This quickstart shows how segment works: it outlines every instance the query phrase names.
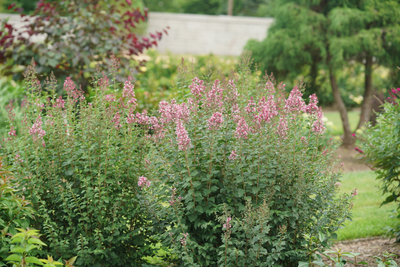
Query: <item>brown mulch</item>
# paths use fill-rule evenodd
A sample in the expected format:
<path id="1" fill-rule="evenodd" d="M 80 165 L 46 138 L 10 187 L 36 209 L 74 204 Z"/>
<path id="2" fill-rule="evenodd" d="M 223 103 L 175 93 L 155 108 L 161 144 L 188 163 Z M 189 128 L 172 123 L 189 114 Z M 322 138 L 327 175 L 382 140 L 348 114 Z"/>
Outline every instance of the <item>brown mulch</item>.
<path id="1" fill-rule="evenodd" d="M 376 260 L 370 256 L 377 256 L 382 257 L 383 253 L 388 252 L 400 256 L 400 243 L 394 243 L 395 239 L 389 240 L 389 238 L 378 237 L 376 238 L 369 238 L 346 241 L 337 242 L 332 248 L 335 252 L 337 248 L 343 252 L 362 253 L 357 257 L 357 261 L 360 262 L 364 261 L 368 263 L 368 266 L 377 266 Z M 399 266 L 400 264 L 400 257 L 393 258 Z"/>

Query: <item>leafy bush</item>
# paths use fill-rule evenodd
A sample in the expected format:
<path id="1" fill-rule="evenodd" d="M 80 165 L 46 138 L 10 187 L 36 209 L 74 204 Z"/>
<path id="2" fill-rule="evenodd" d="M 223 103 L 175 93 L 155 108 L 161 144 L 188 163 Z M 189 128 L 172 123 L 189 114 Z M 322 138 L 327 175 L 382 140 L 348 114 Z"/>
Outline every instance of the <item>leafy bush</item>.
<path id="1" fill-rule="evenodd" d="M 71 78 L 67 78 L 63 85 L 68 98 L 57 97 L 55 93 L 56 83 L 54 76 L 47 80 L 44 93 L 36 76 L 34 61 L 25 73 L 26 85 L 28 93 L 27 99 L 23 103 L 23 121 L 20 133 L 16 134 L 9 126 L 10 137 L 3 145 L 8 161 L 12 163 L 18 187 L 25 190 L 24 195 L 29 198 L 37 212 L 35 221 L 32 226 L 43 234 L 42 241 L 50 244 L 43 251 L 57 258 L 70 258 L 78 255 L 77 266 L 137 266 L 145 260 L 141 258 L 152 254 L 151 245 L 155 242 L 150 238 L 151 226 L 145 209 L 140 204 L 138 198 L 142 192 L 137 185 L 139 176 L 146 175 L 145 156 L 149 141 L 147 137 L 148 128 L 137 125 L 145 114 L 134 113 L 137 104 L 131 79 L 126 80 L 121 98 L 114 97 L 119 85 L 116 79 L 119 64 L 117 59 L 112 57 L 112 77 L 111 81 L 105 74 L 98 73 L 93 79 L 93 86 L 96 92 L 92 103 L 86 103 L 83 92 L 77 88 Z M 53 92 L 52 95 L 41 97 L 46 92 Z"/>
<path id="2" fill-rule="evenodd" d="M 313 236 L 324 235 L 328 238 L 335 236 L 334 232 L 349 216 L 352 195 L 337 196 L 340 172 L 335 172 L 330 162 L 331 154 L 334 148 L 330 146 L 324 150 L 318 150 L 319 139 L 324 131 L 321 109 L 317 107 L 317 99 L 314 94 L 307 106 L 301 97 L 303 88 L 294 87 L 286 100 L 284 84 L 276 85 L 272 77 L 267 76 L 255 85 L 250 74 L 250 59 L 243 55 L 238 71 L 228 77 L 215 73 L 202 80 L 194 78 L 190 84 L 180 83 L 182 94 L 170 102 L 162 101 L 159 105 L 160 123 L 153 133 L 156 146 L 149 156 L 149 163 L 152 167 L 155 185 L 148 188 L 142 183 L 143 190 L 147 192 L 144 200 L 162 231 L 161 237 L 165 246 L 171 246 L 176 254 L 181 256 L 180 266 L 297 266 L 298 262 L 307 258 L 305 235 Z"/>
<path id="3" fill-rule="evenodd" d="M 121 62 L 125 73 L 118 74 L 127 77 L 130 73 L 130 69 L 134 67 L 134 57 L 151 47 L 156 46 L 164 32 L 158 32 L 151 34 L 149 38 L 137 36 L 137 26 L 147 18 L 147 11 L 132 7 L 132 1 L 117 2 L 109 0 L 101 1 L 93 1 L 89 0 L 79 1 L 66 0 L 58 1 L 39 0 L 32 17 L 26 18 L 26 27 L 21 31 L 17 31 L 8 23 L 0 30 L 0 34 L 7 33 L 4 39 L 5 43 L 0 42 L 0 62 L 4 62 L 8 59 L 13 58 L 16 64 L 28 66 L 33 57 L 38 64 L 38 74 L 50 75 L 52 71 L 57 79 L 64 80 L 68 75 L 78 82 L 86 92 L 90 83 L 91 75 L 97 70 L 89 64 L 94 61 L 103 63 L 111 53 L 120 54 Z M 33 38 L 44 37 L 42 42 L 33 42 Z M 135 65 L 143 65 L 143 61 L 137 60 Z"/>
<path id="4" fill-rule="evenodd" d="M 0 228 L 0 266 L 5 266 L 3 259 L 5 259 L 10 248 L 10 235 L 13 235 L 17 233 L 17 228 L 24 228 L 28 227 L 30 223 L 30 219 L 33 219 L 33 215 L 34 213 L 29 201 L 24 198 L 19 196 L 14 188 L 12 173 L 8 169 L 3 163 L 3 157 L 0 157 Z"/>
<path id="5" fill-rule="evenodd" d="M 38 230 L 32 229 L 24 230 L 26 229 L 19 228 L 18 233 L 12 236 L 11 240 L 12 246 L 11 244 L 10 255 L 4 259 L 7 263 L 11 263 L 13 267 L 27 267 L 41 265 L 39 266 L 49 267 L 64 266 L 61 262 L 53 260 L 53 257 L 49 256 L 45 259 L 40 259 L 32 255 L 33 252 L 38 250 L 47 245 L 39 239 L 40 235 Z M 77 257 L 74 257 L 70 259 L 65 261 L 65 267 L 72 267 Z"/>
<path id="6" fill-rule="evenodd" d="M 377 122 L 375 126 L 370 126 L 365 134 L 365 139 L 363 143 L 362 150 L 358 149 L 358 151 L 365 154 L 367 161 L 375 171 L 377 175 L 377 179 L 381 181 L 380 191 L 381 190 L 383 194 L 389 193 L 390 194 L 381 205 L 398 201 L 398 197 L 400 196 L 400 162 L 399 158 L 400 152 L 400 95 L 400 88 L 392 89 L 390 93 L 391 95 L 383 105 L 384 111 L 377 115 Z M 400 223 L 396 229 L 390 228 L 388 233 L 392 236 L 396 236 L 397 241 L 400 242 Z M 400 204 L 397 209 L 399 213 Z"/>

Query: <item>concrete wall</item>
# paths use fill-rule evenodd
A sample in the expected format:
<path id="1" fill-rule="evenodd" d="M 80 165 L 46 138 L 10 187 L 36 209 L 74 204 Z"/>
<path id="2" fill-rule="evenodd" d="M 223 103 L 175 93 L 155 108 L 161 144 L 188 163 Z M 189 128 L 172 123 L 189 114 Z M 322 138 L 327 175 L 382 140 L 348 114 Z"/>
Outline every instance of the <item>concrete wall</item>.
<path id="1" fill-rule="evenodd" d="M 268 28 L 273 22 L 273 18 L 263 18 L 223 16 L 199 15 L 149 12 L 148 32 L 152 32 L 159 31 L 169 25 L 168 36 L 164 35 L 158 47 L 160 52 L 170 51 L 177 54 L 205 54 L 212 53 L 218 55 L 240 55 L 246 43 L 249 39 L 254 39 L 261 40 L 266 37 Z"/>
<path id="2" fill-rule="evenodd" d="M 152 33 L 156 31 L 161 31 L 169 25 L 168 35 L 164 34 L 162 39 L 159 43 L 157 49 L 162 53 L 169 51 L 176 54 L 205 54 L 212 53 L 218 55 L 240 55 L 246 43 L 249 39 L 254 39 L 261 40 L 265 38 L 269 27 L 273 23 L 273 18 L 261 18 L 228 16 L 219 16 L 169 13 L 150 12 L 148 22 L 147 32 Z M 0 14 L 0 20 L 10 16 L 9 22 L 18 26 L 22 25 L 19 15 Z M 40 37 L 34 39 L 39 42 Z"/>

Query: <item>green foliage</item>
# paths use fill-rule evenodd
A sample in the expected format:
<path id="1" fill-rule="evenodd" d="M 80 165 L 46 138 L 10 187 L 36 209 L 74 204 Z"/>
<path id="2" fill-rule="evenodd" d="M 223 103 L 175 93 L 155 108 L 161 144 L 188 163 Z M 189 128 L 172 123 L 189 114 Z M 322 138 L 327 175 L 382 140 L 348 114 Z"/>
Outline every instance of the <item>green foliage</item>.
<path id="1" fill-rule="evenodd" d="M 14 188 L 15 186 L 12 174 L 4 164 L 3 166 L 3 157 L 0 157 L 0 232 L 0 266 L 5 266 L 4 258 L 5 259 L 10 248 L 10 236 L 11 236 L 17 233 L 17 228 L 24 228 L 28 227 L 30 223 L 30 219 L 33 219 L 34 212 L 29 201 L 21 197 Z"/>
<path id="2" fill-rule="evenodd" d="M 396 89 L 398 90 L 392 89 L 392 98 L 383 104 L 384 110 L 381 114 L 378 114 L 377 123 L 375 126 L 369 128 L 365 135 L 365 142 L 363 142 L 363 150 L 367 159 L 367 162 L 371 163 L 377 175 L 377 178 L 380 182 L 380 189 L 383 194 L 389 193 L 390 194 L 382 204 L 383 205 L 393 202 L 397 202 L 400 195 L 400 184 L 399 180 L 400 176 L 400 162 L 399 158 L 400 152 L 400 107 L 399 103 L 400 89 Z M 400 224 L 396 228 L 392 228 L 389 232 L 392 236 L 396 236 L 398 242 L 400 239 Z M 399 212 L 400 205 L 398 205 L 397 209 Z"/>
<path id="3" fill-rule="evenodd" d="M 50 245 L 42 251 L 58 258 L 70 258 L 78 255 L 77 266 L 137 266 L 143 262 L 142 257 L 152 255 L 151 225 L 145 209 L 138 201 L 141 191 L 138 187 L 138 176 L 147 174 L 144 163 L 148 142 L 147 135 L 148 129 L 136 125 L 134 110 L 136 106 L 132 83 L 126 81 L 122 97 L 115 101 L 115 94 L 120 85 L 116 80 L 118 73 L 118 61 L 114 56 L 111 60 L 112 81 L 104 74 L 98 73 L 93 83 L 96 93 L 91 104 L 86 102 L 82 93 L 69 78 L 65 81 L 64 88 L 68 95 L 65 100 L 55 95 L 56 81 L 53 76 L 47 80 L 45 90 L 53 93 L 43 98 L 40 83 L 37 79 L 33 61 L 25 73 L 28 96 L 23 105 L 24 120 L 19 135 L 10 137 L 2 146 L 8 155 L 8 161 L 13 163 L 15 178 L 20 189 L 25 188 L 24 195 L 31 200 L 33 207 L 37 210 L 36 219 L 32 226 L 40 230 L 43 235 L 42 240 Z M 131 118 L 130 124 L 126 121 Z"/>
<path id="4" fill-rule="evenodd" d="M 337 183 L 341 173 L 333 171 L 330 159 L 332 146 L 322 152 L 318 148 L 322 130 L 322 113 L 316 113 L 315 97 L 306 107 L 296 86 L 287 100 L 283 83 L 276 85 L 270 76 L 255 83 L 250 74 L 250 60 L 244 55 L 238 70 L 227 77 L 214 72 L 202 81 L 197 79 L 190 80 L 184 79 L 180 86 L 182 93 L 176 100 L 160 103 L 158 111 L 161 115 L 162 131 L 155 131 L 156 147 L 149 156 L 157 186 L 147 188 L 144 201 L 152 212 L 165 245 L 173 248 L 173 252 L 182 256 L 180 266 L 266 266 L 297 266 L 298 261 L 307 258 L 304 234 L 315 237 L 320 231 L 329 238 L 349 216 L 352 199 L 348 194 L 338 195 Z M 306 110 L 310 111 L 309 116 L 302 116 Z"/>
<path id="5" fill-rule="evenodd" d="M 46 267 L 50 267 L 63 266 L 63 264 L 58 261 L 54 261 L 52 257 L 48 256 L 47 260 L 45 259 L 39 259 L 31 254 L 37 250 L 41 250 L 42 246 L 47 246 L 39 239 L 40 235 L 38 230 L 32 229 L 26 229 L 18 228 L 18 233 L 14 234 L 9 242 L 11 243 L 9 255 L 4 259 L 8 264 L 12 264 L 13 267 L 23 267 L 36 266 L 38 265 Z M 64 267 L 72 267 L 77 257 L 73 257 L 65 263 Z"/>
<path id="6" fill-rule="evenodd" d="M 164 55 L 159 54 L 156 50 L 148 50 L 146 54 L 146 66 L 140 68 L 140 72 L 136 76 L 135 89 L 137 94 L 138 104 L 138 108 L 141 110 L 145 109 L 149 111 L 153 110 L 158 107 L 158 103 L 163 100 L 168 100 L 177 96 L 179 83 L 178 71 L 183 68 L 182 63 L 182 56 L 170 54 Z M 220 57 L 209 54 L 211 55 L 198 56 L 194 56 L 183 61 L 187 66 L 186 72 L 190 75 L 194 73 L 199 73 L 200 77 L 204 77 L 217 70 L 221 71 L 223 75 L 228 76 L 234 68 L 235 69 L 238 61 L 236 57 Z M 255 75 L 251 76 L 256 79 Z"/>

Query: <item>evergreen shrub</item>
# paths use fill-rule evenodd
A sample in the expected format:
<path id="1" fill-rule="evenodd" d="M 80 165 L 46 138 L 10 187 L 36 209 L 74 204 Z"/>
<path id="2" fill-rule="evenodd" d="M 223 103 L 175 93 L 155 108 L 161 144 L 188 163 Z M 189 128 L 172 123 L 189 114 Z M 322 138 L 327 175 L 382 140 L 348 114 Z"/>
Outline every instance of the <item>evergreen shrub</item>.
<path id="1" fill-rule="evenodd" d="M 302 98 L 304 85 L 296 86 L 286 98 L 284 83 L 276 84 L 272 77 L 266 76 L 256 85 L 251 77 L 249 57 L 244 53 L 237 72 L 232 71 L 229 77 L 215 73 L 181 84 L 181 93 L 177 99 L 159 102 L 159 121 L 152 135 L 155 145 L 148 158 L 154 184 L 149 187 L 143 186 L 145 202 L 152 212 L 152 216 L 160 227 L 160 237 L 165 245 L 171 247 L 180 258 L 179 266 L 297 266 L 300 261 L 308 260 L 308 251 L 312 251 L 314 247 L 309 247 L 308 240 L 319 236 L 323 241 L 319 248 L 327 247 L 329 238 L 334 237 L 334 233 L 350 215 L 351 199 L 357 193 L 338 195 L 339 182 L 341 171 L 335 171 L 330 158 L 335 147 L 330 143 L 323 150 L 319 149 L 319 140 L 325 129 L 322 119 L 322 111 L 314 94 L 307 105 Z"/>

